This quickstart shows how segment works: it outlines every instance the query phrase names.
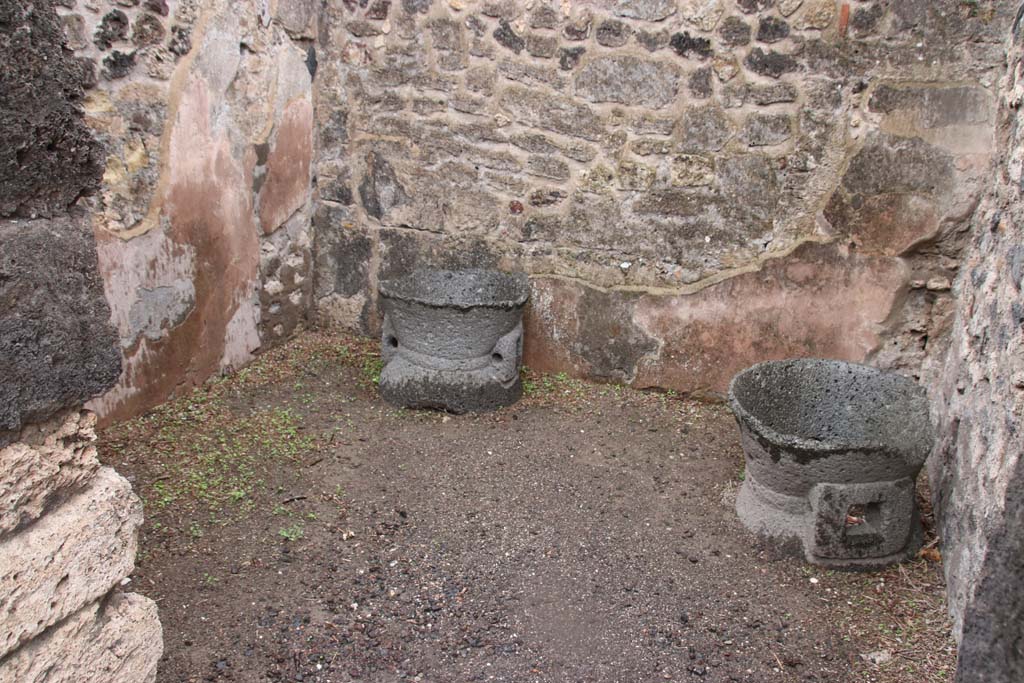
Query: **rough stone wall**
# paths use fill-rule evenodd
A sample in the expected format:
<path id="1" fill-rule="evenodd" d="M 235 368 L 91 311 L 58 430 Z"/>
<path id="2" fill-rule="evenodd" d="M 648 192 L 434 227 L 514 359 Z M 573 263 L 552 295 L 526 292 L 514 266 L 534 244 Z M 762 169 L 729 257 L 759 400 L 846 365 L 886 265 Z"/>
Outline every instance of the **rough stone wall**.
<path id="1" fill-rule="evenodd" d="M 96 245 L 89 216 L 80 199 L 99 188 L 103 148 L 84 123 L 81 86 L 82 64 L 61 48 L 59 18 L 50 4 L 25 0 L 0 0 L 0 168 L 0 367 L 3 379 L 0 397 L 0 683 L 141 683 L 154 680 L 163 643 L 155 603 L 140 596 L 120 594 L 119 587 L 134 565 L 142 507 L 125 479 L 99 464 L 93 444 L 95 415 L 81 409 L 82 402 L 112 386 L 121 371 L 120 358 L 97 266 Z"/>
<path id="2" fill-rule="evenodd" d="M 931 463 L 932 489 L 943 542 L 944 566 L 949 586 L 950 603 L 961 642 L 958 680 L 964 683 L 1009 683 L 1024 680 L 1024 460 L 1024 296 L 1024 192 L 1024 128 L 1020 111 L 1024 100 L 1024 45 L 1019 13 L 1007 56 L 1007 72 L 1001 84 L 998 133 L 999 150 L 988 191 L 971 223 L 971 238 L 956 285 L 956 314 L 950 349 L 933 392 L 941 431 L 940 445 Z"/>
<path id="3" fill-rule="evenodd" d="M 530 272 L 534 291 L 527 319 L 527 363 L 532 367 L 693 392 L 721 392 L 735 371 L 758 360 L 803 354 L 861 360 L 915 372 L 947 332 L 952 308 L 949 290 L 966 229 L 991 157 L 995 83 L 1003 35 L 1015 9 L 1009 2 L 777 0 L 607 0 L 521 3 L 498 0 L 329 1 L 324 10 L 317 94 L 316 306 L 320 319 L 372 333 L 379 325 L 375 291 L 379 280 L 417 265 L 491 265 Z"/>
<path id="4" fill-rule="evenodd" d="M 100 269 L 119 336 L 124 371 L 115 388 L 89 404 L 106 421 L 138 413 L 215 374 L 245 364 L 259 348 L 279 343 L 305 322 L 312 287 L 310 212 L 313 111 L 311 85 L 316 66 L 316 12 L 313 0 L 70 0 L 56 3 L 64 30 L 64 44 L 81 66 L 86 122 L 106 148 L 102 184 L 89 200 L 98 246 Z"/>

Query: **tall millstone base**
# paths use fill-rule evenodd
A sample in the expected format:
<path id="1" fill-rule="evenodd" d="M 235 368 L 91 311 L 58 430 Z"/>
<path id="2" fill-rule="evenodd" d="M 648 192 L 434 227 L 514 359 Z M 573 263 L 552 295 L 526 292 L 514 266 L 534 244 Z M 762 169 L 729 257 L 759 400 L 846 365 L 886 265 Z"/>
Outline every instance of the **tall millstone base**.
<path id="1" fill-rule="evenodd" d="M 520 373 L 523 345 L 522 310 L 530 292 L 526 276 L 479 270 L 453 271 L 421 270 L 401 279 L 383 282 L 380 287 L 385 315 L 382 338 L 382 355 L 385 365 L 380 378 L 380 391 L 385 400 L 404 407 L 444 409 L 455 413 L 491 410 L 517 402 L 522 392 Z"/>
<path id="2" fill-rule="evenodd" d="M 735 376 L 730 388 L 730 401 L 739 425 L 747 472 L 736 504 L 739 517 L 750 530 L 799 550 L 812 564 L 839 569 L 877 569 L 913 556 L 921 545 L 921 530 L 916 507 L 915 482 L 934 441 L 924 390 L 901 376 L 850 363 L 811 359 L 761 363 Z"/>

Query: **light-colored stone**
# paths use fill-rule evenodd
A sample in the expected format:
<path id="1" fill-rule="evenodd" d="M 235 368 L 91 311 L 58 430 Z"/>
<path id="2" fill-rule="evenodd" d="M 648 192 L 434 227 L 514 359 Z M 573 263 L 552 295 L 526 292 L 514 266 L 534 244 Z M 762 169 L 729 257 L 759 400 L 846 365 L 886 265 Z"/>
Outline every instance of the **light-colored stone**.
<path id="1" fill-rule="evenodd" d="M 671 167 L 671 178 L 673 185 L 682 186 L 702 186 L 711 185 L 715 179 L 715 166 L 713 158 L 699 155 L 681 155 L 674 158 Z"/>
<path id="2" fill-rule="evenodd" d="M 824 30 L 830 27 L 836 15 L 836 5 L 835 0 L 810 0 L 805 5 L 801 13 L 793 22 L 794 27 L 801 30 L 814 29 Z"/>
<path id="3" fill-rule="evenodd" d="M 803 0 L 779 0 L 778 7 L 779 11 L 783 16 L 788 17 L 798 10 L 803 3 Z"/>
<path id="4" fill-rule="evenodd" d="M 618 0 L 613 11 L 619 16 L 650 21 L 660 21 L 675 14 L 677 10 L 676 2 L 672 0 Z"/>
<path id="5" fill-rule="evenodd" d="M 115 593 L 89 605 L 12 653 L 0 663 L 0 683 L 152 683 L 156 677 L 158 662 L 163 651 L 162 632 L 156 605 L 152 600 L 136 594 Z"/>
<path id="6" fill-rule="evenodd" d="M 686 22 L 706 32 L 713 31 L 721 19 L 725 10 L 723 0 L 683 0 L 680 7 L 681 15 Z"/>
<path id="7" fill-rule="evenodd" d="M 657 109 L 670 104 L 675 98 L 678 90 L 679 72 L 675 66 L 667 62 L 644 60 L 631 56 L 614 56 L 595 59 L 580 70 L 575 79 L 575 89 L 580 96 L 593 102 L 611 102 L 634 105 L 644 105 Z"/>
<path id="8" fill-rule="evenodd" d="M 22 432 L 20 440 L 0 450 L 0 537 L 38 518 L 54 500 L 80 487 L 92 477 L 100 466 L 92 443 L 95 439 L 95 416 L 91 413 L 75 410 L 61 414 L 44 424 L 25 428 Z"/>
<path id="9" fill-rule="evenodd" d="M 41 633 L 50 626 L 104 595 L 132 571 L 137 547 L 137 530 L 142 521 L 141 503 L 131 490 L 130 484 L 110 468 L 101 468 L 90 485 L 23 531 L 0 542 L 0 621 L 5 625 L 0 637 L 0 658 Z"/>

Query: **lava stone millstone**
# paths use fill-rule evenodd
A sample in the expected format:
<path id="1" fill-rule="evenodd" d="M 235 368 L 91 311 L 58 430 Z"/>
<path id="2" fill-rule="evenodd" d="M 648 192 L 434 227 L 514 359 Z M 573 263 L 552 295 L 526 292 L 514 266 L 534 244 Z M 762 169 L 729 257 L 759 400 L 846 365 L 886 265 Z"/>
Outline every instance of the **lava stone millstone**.
<path id="1" fill-rule="evenodd" d="M 739 425 L 747 472 L 736 509 L 747 528 L 783 542 L 799 540 L 808 562 L 836 568 L 877 568 L 910 557 L 921 540 L 914 491 L 915 480 L 933 446 L 934 434 L 924 389 L 908 378 L 861 365 L 835 360 L 798 359 L 760 363 L 738 374 L 730 385 L 729 400 Z"/>
<path id="2" fill-rule="evenodd" d="M 491 270 L 464 270 L 458 271 L 422 269 L 400 278 L 381 282 L 380 290 L 384 321 L 382 335 L 382 356 L 385 364 L 380 379 L 381 395 L 389 402 L 406 407 L 442 409 L 457 413 L 490 410 L 513 403 L 521 396 L 522 314 L 531 289 L 526 274 L 512 274 Z"/>

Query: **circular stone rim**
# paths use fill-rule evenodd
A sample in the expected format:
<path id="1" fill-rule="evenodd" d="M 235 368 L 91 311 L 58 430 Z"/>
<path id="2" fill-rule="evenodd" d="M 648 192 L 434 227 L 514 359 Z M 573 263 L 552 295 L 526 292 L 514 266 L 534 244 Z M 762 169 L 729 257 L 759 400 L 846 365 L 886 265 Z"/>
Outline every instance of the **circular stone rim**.
<path id="1" fill-rule="evenodd" d="M 529 298 L 530 292 L 529 280 L 525 273 L 511 273 L 499 270 L 483 269 L 469 269 L 457 270 L 420 268 L 404 276 L 383 280 L 379 284 L 379 292 L 384 297 L 403 301 L 416 303 L 435 308 L 451 308 L 463 310 L 478 308 L 513 309 L 523 306 Z M 446 275 L 453 278 L 470 278 L 476 276 L 482 276 L 503 282 L 512 294 L 511 298 L 507 296 L 488 301 L 476 300 L 466 297 L 461 300 L 453 300 L 421 285 L 424 277 L 441 278 Z"/>
<path id="2" fill-rule="evenodd" d="M 914 381 L 902 375 L 854 362 L 831 359 L 807 358 L 789 359 L 764 361 L 751 366 L 735 375 L 729 384 L 728 399 L 731 408 L 738 418 L 749 425 L 755 433 L 777 447 L 797 450 L 816 451 L 829 454 L 850 451 L 876 451 L 887 450 L 887 446 L 878 441 L 849 439 L 828 441 L 781 432 L 769 426 L 744 406 L 737 397 L 736 386 L 741 379 L 765 368 L 776 365 L 811 365 L 837 367 L 854 367 L 879 376 L 887 376 L 908 387 L 924 405 L 924 414 L 929 440 L 923 454 L 914 452 L 918 448 L 906 449 L 899 446 L 895 451 L 909 461 L 911 457 L 923 463 L 931 450 L 934 429 L 928 411 L 927 398 L 922 393 L 922 388 Z"/>

